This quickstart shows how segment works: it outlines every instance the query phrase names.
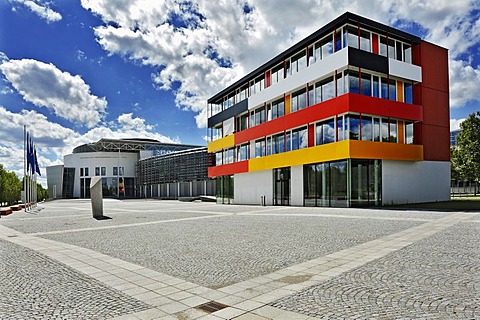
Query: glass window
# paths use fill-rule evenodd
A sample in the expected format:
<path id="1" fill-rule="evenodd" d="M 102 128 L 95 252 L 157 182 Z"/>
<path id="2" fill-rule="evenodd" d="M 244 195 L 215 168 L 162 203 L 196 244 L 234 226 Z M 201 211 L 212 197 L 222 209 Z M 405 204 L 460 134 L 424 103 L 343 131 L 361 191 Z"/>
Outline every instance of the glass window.
<path id="1" fill-rule="evenodd" d="M 381 141 L 384 142 L 388 142 L 389 140 L 389 132 L 388 119 L 382 118 L 380 119 L 381 137 Z"/>
<path id="2" fill-rule="evenodd" d="M 89 176 L 89 169 L 90 168 L 86 167 L 85 166 L 84 171 L 85 176 Z"/>
<path id="3" fill-rule="evenodd" d="M 284 135 L 285 134 L 282 133 L 272 136 L 272 154 L 276 154 L 284 152 Z"/>
<path id="4" fill-rule="evenodd" d="M 332 117 L 332 119 L 319 123 L 316 126 L 316 145 L 320 145 L 335 142 L 336 138 L 335 125 L 335 121 Z"/>
<path id="5" fill-rule="evenodd" d="M 394 120 L 390 119 L 389 125 L 390 131 L 390 133 L 389 131 L 390 137 L 389 142 L 397 142 L 397 120 Z"/>
<path id="6" fill-rule="evenodd" d="M 326 79 L 322 82 L 322 101 L 325 101 L 335 97 L 335 88 L 333 78 L 333 76 Z"/>
<path id="7" fill-rule="evenodd" d="M 119 175 L 122 176 L 124 175 L 124 167 L 119 167 Z"/>
<path id="8" fill-rule="evenodd" d="M 413 84 L 410 82 L 404 82 L 404 102 L 407 103 L 413 104 Z"/>
<path id="9" fill-rule="evenodd" d="M 359 73 L 355 71 L 349 70 L 348 72 L 349 90 L 350 93 L 359 93 Z"/>
<path id="10" fill-rule="evenodd" d="M 361 78 L 361 94 L 364 95 L 368 96 L 372 96 L 371 79 L 371 75 L 367 73 L 363 73 L 362 71 Z"/>
<path id="11" fill-rule="evenodd" d="M 373 141 L 375 141 L 379 142 L 381 138 L 380 133 L 380 119 L 378 118 L 374 118 L 373 123 Z"/>
<path id="12" fill-rule="evenodd" d="M 100 167 L 95 167 L 95 176 L 100 176 Z"/>
<path id="13" fill-rule="evenodd" d="M 306 89 L 304 88 L 292 94 L 291 105 L 291 111 L 294 112 L 302 109 L 306 107 L 307 106 L 306 95 Z"/>
<path id="14" fill-rule="evenodd" d="M 303 127 L 292 131 L 292 150 L 296 150 L 308 147 L 307 127 Z"/>
<path id="15" fill-rule="evenodd" d="M 113 167 L 113 175 L 116 176 L 118 175 L 118 167 Z"/>
<path id="16" fill-rule="evenodd" d="M 341 141 L 346 139 L 349 137 L 345 137 L 345 132 L 349 131 L 348 130 L 348 128 L 344 128 L 345 123 L 346 124 L 344 120 L 344 116 L 339 116 L 337 119 L 337 125 L 338 137 L 338 141 Z"/>
<path id="17" fill-rule="evenodd" d="M 381 81 L 381 98 L 386 99 L 388 99 L 388 82 L 387 78 L 383 78 L 382 76 Z"/>
<path id="18" fill-rule="evenodd" d="M 386 37 L 382 36 L 380 38 L 379 54 L 386 57 L 387 55 L 387 42 Z"/>
<path id="19" fill-rule="evenodd" d="M 244 130 L 248 128 L 248 113 L 246 113 L 242 115 L 238 117 L 237 117 L 236 121 L 237 120 L 236 128 L 237 132 L 240 131 Z"/>
<path id="20" fill-rule="evenodd" d="M 395 101 L 396 99 L 396 80 L 390 79 L 389 86 L 389 99 Z"/>
<path id="21" fill-rule="evenodd" d="M 396 59 L 400 61 L 403 61 L 402 53 L 403 53 L 402 47 L 402 43 L 398 41 L 396 41 Z"/>
<path id="22" fill-rule="evenodd" d="M 379 77 L 374 75 L 372 76 L 373 82 L 373 89 L 372 96 L 377 98 L 380 97 L 380 93 L 379 78 Z"/>
<path id="23" fill-rule="evenodd" d="M 284 73 L 283 63 L 282 63 L 278 65 L 271 70 L 271 84 L 277 83 L 278 82 L 283 79 Z"/>
<path id="24" fill-rule="evenodd" d="M 289 60 L 285 61 L 285 68 L 284 72 L 285 70 L 284 78 L 286 78 L 292 74 L 291 65 Z"/>
<path id="25" fill-rule="evenodd" d="M 264 87 L 264 81 L 265 77 L 262 75 L 258 77 L 250 82 L 250 95 L 253 95 L 261 91 Z"/>
<path id="26" fill-rule="evenodd" d="M 312 105 L 316 104 L 315 96 L 315 92 L 314 87 L 313 85 L 308 87 L 308 106 L 312 106 Z"/>
<path id="27" fill-rule="evenodd" d="M 403 61 L 407 63 L 412 63 L 412 49 L 410 45 L 403 43 Z"/>
<path id="28" fill-rule="evenodd" d="M 286 135 L 285 142 L 286 140 L 285 145 L 286 143 L 285 147 L 287 153 L 288 152 L 292 150 L 292 146 L 291 148 L 292 142 L 292 133 L 293 132 L 289 131 L 287 133 L 286 131 L 285 137 Z"/>
<path id="29" fill-rule="evenodd" d="M 350 115 L 349 117 L 348 115 L 349 125 L 349 139 L 354 140 L 359 140 L 360 136 L 360 120 L 359 116 L 354 115 Z"/>
<path id="30" fill-rule="evenodd" d="M 242 145 L 237 147 L 237 161 L 241 161 L 248 160 L 248 145 L 246 144 Z"/>
<path id="31" fill-rule="evenodd" d="M 389 39 L 388 42 L 388 57 L 394 59 L 395 59 L 395 41 L 391 39 Z"/>
<path id="32" fill-rule="evenodd" d="M 372 121 L 372 117 L 366 116 L 362 116 L 361 127 L 361 131 L 362 135 L 361 140 L 366 141 L 372 141 L 373 132 Z"/>
<path id="33" fill-rule="evenodd" d="M 252 127 L 261 124 L 265 122 L 265 109 L 262 105 L 262 107 L 260 107 L 251 112 L 250 125 Z"/>
<path id="34" fill-rule="evenodd" d="M 366 51 L 371 52 L 371 47 L 370 32 L 363 30 L 361 30 L 360 33 L 360 49 Z"/>
<path id="35" fill-rule="evenodd" d="M 217 166 L 222 165 L 223 159 L 223 154 L 220 150 L 220 152 L 215 153 L 215 157 L 216 161 L 215 162 Z"/>
<path id="36" fill-rule="evenodd" d="M 333 53 L 333 34 L 330 34 L 325 38 L 321 40 L 315 44 L 315 51 L 314 55 L 315 57 L 315 61 L 318 61 Z"/>
<path id="37" fill-rule="evenodd" d="M 335 36 L 335 51 L 338 51 L 342 49 L 342 42 L 341 29 L 340 29 L 336 31 Z"/>
<path id="38" fill-rule="evenodd" d="M 313 48 L 315 46 L 311 45 L 308 48 L 308 53 L 307 57 L 308 61 L 308 66 L 313 65 L 311 64 L 315 63 L 315 58 Z"/>
<path id="39" fill-rule="evenodd" d="M 234 161 L 234 148 L 229 148 L 231 149 L 226 149 L 224 152 L 224 163 L 226 164 L 233 163 Z"/>
<path id="40" fill-rule="evenodd" d="M 344 83 L 344 79 L 346 79 L 346 77 L 343 77 L 343 72 L 339 72 L 338 74 L 337 72 L 336 78 L 337 96 L 339 96 L 349 91 L 347 90 L 349 89 L 345 90 L 346 87 L 349 87 Z"/>
<path id="41" fill-rule="evenodd" d="M 350 26 L 346 26 L 348 27 L 344 28 L 344 40 L 346 40 L 346 42 L 344 42 L 344 47 L 346 46 L 345 43 L 350 47 L 357 48 L 358 50 L 359 46 L 358 29 L 354 27 Z"/>
<path id="42" fill-rule="evenodd" d="M 255 143 L 255 157 L 260 157 L 265 156 L 265 139 L 260 139 L 262 140 L 256 140 Z"/>
<path id="43" fill-rule="evenodd" d="M 414 140 L 414 126 L 413 122 L 405 122 L 405 143 L 408 144 L 413 144 Z"/>
<path id="44" fill-rule="evenodd" d="M 244 85 L 239 89 L 237 89 L 237 93 L 235 99 L 235 103 L 241 102 L 241 101 L 245 100 L 248 96 L 248 85 Z"/>
<path id="45" fill-rule="evenodd" d="M 83 176 L 84 174 L 84 169 L 82 168 L 80 168 L 80 176 Z"/>
<path id="46" fill-rule="evenodd" d="M 106 167 L 101 167 L 101 174 L 102 176 L 106 176 Z"/>
<path id="47" fill-rule="evenodd" d="M 303 50 L 291 58 L 291 72 L 292 74 L 297 72 L 301 70 L 307 66 L 307 63 L 306 54 L 305 50 Z"/>
<path id="48" fill-rule="evenodd" d="M 271 155 L 272 153 L 272 137 L 267 137 L 266 142 L 266 153 L 267 155 Z"/>

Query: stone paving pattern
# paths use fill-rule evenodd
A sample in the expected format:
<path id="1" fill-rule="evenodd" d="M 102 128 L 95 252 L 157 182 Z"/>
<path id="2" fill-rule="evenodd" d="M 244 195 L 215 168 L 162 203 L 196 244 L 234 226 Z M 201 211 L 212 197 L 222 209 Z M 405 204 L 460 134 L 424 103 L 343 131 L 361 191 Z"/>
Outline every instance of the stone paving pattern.
<path id="1" fill-rule="evenodd" d="M 234 319 L 239 320 L 385 319 L 479 319 L 480 291 L 480 212 L 435 212 L 408 210 L 372 209 L 229 206 L 206 203 L 184 203 L 172 201 L 137 200 L 121 201 L 104 199 L 105 214 L 113 219 L 98 221 L 91 218 L 90 202 L 83 200 L 56 201 L 43 204 L 32 214 L 17 212 L 0 220 L 0 319 L 100 319 L 113 317 L 117 320 Z M 195 307 L 212 299 L 229 306 L 210 315 Z"/>
<path id="2" fill-rule="evenodd" d="M 151 308 L 146 304 L 136 300 L 120 292 L 105 286 L 94 280 L 48 258 L 41 254 L 0 239 L 0 319 L 105 319 L 133 312 L 139 312 Z"/>
<path id="3" fill-rule="evenodd" d="M 354 270 L 275 302 L 271 306 L 323 319 L 466 319 L 480 319 L 480 224 L 464 223 L 452 227 L 435 235 Z"/>
<path id="4" fill-rule="evenodd" d="M 287 216 L 264 216 L 245 215 L 239 216 L 216 217 L 209 219 L 163 224 L 143 225 L 126 229 L 122 228 L 109 230 L 109 236 L 105 237 L 102 231 L 89 231 L 48 235 L 39 235 L 45 238 L 81 246 L 164 273 L 208 287 L 217 288 L 243 280 L 268 273 L 365 242 L 418 225 L 417 221 L 394 221 L 314 217 L 307 216 L 302 218 Z"/>

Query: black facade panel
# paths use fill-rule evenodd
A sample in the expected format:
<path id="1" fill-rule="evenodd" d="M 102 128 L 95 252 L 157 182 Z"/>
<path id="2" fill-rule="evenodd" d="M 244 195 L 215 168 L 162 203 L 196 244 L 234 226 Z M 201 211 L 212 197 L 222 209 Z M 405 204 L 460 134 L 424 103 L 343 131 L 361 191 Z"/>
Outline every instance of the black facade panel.
<path id="1" fill-rule="evenodd" d="M 235 104 L 231 107 L 209 118 L 208 119 L 208 127 L 210 128 L 226 120 L 244 112 L 248 110 L 248 99 L 244 99 L 244 100 L 240 102 Z"/>
<path id="2" fill-rule="evenodd" d="M 387 74 L 389 73 L 388 62 L 388 58 L 383 56 L 372 53 L 355 48 L 349 47 L 348 50 L 348 59 L 349 65 L 374 71 Z"/>

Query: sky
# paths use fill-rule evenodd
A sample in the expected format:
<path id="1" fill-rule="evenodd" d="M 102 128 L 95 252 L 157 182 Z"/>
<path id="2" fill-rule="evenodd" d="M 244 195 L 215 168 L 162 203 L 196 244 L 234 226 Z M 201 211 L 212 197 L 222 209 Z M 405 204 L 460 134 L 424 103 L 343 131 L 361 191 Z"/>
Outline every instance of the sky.
<path id="1" fill-rule="evenodd" d="M 104 138 L 152 138 L 163 142 L 206 145 L 206 101 L 210 97 L 345 12 L 349 11 L 397 28 L 449 49 L 451 129 L 456 129 L 469 114 L 480 110 L 480 0 L 432 0 L 428 1 L 402 0 L 397 1 L 383 0 L 219 0 L 215 1 L 137 0 L 1 0 L 0 5 L 0 164 L 23 177 L 23 125 L 31 134 L 36 147 L 42 175 L 38 181 L 46 186 L 46 166 L 63 164 L 63 156 L 72 152 L 74 147 Z"/>

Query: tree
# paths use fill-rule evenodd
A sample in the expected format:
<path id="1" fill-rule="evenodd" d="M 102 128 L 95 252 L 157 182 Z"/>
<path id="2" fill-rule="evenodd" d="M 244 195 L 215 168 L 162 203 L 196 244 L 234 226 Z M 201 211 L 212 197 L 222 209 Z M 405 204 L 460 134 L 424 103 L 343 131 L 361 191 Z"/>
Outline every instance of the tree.
<path id="1" fill-rule="evenodd" d="M 48 198 L 48 190 L 43 188 L 43 186 L 41 184 L 37 183 L 37 198 L 39 202 L 43 200 Z"/>
<path id="2" fill-rule="evenodd" d="M 20 180 L 14 172 L 10 172 L 5 170 L 2 164 L 0 164 L 0 204 L 5 203 L 8 205 L 12 205 L 16 203 L 20 200 L 21 196 L 22 185 Z"/>
<path id="3" fill-rule="evenodd" d="M 469 114 L 467 119 L 460 124 L 461 130 L 457 137 L 456 144 L 452 149 L 451 156 L 452 154 L 452 172 L 457 175 L 461 179 L 465 181 L 474 181 L 480 184 L 480 112 Z"/>

